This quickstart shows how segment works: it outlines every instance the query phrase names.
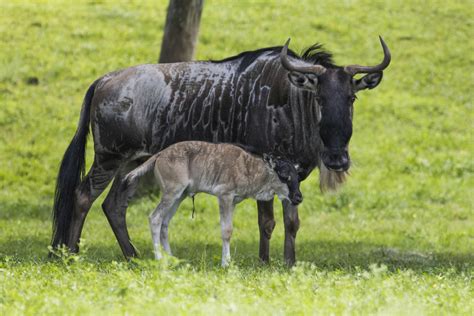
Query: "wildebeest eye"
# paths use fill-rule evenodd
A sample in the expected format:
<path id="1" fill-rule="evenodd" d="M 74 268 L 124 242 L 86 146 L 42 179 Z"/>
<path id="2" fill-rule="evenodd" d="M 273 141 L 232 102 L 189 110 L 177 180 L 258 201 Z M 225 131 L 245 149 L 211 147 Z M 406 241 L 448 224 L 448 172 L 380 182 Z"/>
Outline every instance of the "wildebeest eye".
<path id="1" fill-rule="evenodd" d="M 302 85 L 306 83 L 307 79 L 308 78 L 302 77 L 296 79 L 297 83 Z"/>
<path id="2" fill-rule="evenodd" d="M 350 98 L 350 102 L 353 103 L 354 103 L 357 98 L 354 94 L 353 96 L 348 97 Z"/>

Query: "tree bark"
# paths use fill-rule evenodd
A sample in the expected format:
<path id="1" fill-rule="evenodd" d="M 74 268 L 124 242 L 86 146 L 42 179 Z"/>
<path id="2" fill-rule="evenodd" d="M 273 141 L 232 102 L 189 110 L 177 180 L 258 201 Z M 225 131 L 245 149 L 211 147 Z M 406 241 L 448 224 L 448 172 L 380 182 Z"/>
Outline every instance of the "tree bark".
<path id="1" fill-rule="evenodd" d="M 170 0 L 168 8 L 164 34 L 158 63 L 168 63 L 186 61 L 191 61 L 193 58 L 199 30 L 200 21 L 204 0 Z"/>
<path id="2" fill-rule="evenodd" d="M 203 7 L 204 0 L 170 0 L 167 11 L 167 15 L 162 43 L 160 56 L 158 62 L 161 63 L 168 63 L 186 61 L 191 61 L 193 57 L 198 35 L 201 15 Z M 135 196 L 136 198 L 150 195 L 153 192 L 158 193 L 158 186 L 154 178 L 153 174 L 146 174 L 140 181 Z"/>

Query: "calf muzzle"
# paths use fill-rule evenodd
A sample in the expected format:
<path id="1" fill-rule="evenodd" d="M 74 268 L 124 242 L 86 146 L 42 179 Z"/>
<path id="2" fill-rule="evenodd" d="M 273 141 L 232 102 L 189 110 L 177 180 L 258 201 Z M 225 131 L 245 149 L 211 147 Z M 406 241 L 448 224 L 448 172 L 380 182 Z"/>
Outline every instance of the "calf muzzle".
<path id="1" fill-rule="evenodd" d="M 301 203 L 303 201 L 303 197 L 301 192 L 299 191 L 297 192 L 296 192 L 289 197 L 290 201 L 293 205 L 297 205 Z"/>

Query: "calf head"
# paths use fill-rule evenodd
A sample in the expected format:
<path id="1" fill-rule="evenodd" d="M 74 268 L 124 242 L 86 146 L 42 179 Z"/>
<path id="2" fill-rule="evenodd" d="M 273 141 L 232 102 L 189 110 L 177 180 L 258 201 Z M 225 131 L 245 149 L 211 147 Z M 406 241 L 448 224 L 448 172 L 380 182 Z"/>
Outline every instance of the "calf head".
<path id="1" fill-rule="evenodd" d="M 264 155 L 264 160 L 266 160 L 274 170 L 280 181 L 288 187 L 288 195 L 287 197 L 293 205 L 298 205 L 303 201 L 303 197 L 300 189 L 300 185 L 298 173 L 296 166 L 292 163 L 287 160 L 282 159 L 278 158 L 271 158 L 270 156 Z"/>

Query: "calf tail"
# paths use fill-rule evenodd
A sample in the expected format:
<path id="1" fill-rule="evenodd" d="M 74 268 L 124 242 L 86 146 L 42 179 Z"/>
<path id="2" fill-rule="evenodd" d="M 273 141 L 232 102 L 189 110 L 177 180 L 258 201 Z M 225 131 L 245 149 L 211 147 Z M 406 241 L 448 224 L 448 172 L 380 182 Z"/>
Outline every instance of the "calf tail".
<path id="1" fill-rule="evenodd" d="M 149 158 L 149 159 L 139 166 L 131 171 L 124 177 L 124 181 L 129 184 L 133 183 L 141 177 L 153 169 L 155 162 L 157 159 L 159 155 L 159 153 L 158 153 Z"/>

